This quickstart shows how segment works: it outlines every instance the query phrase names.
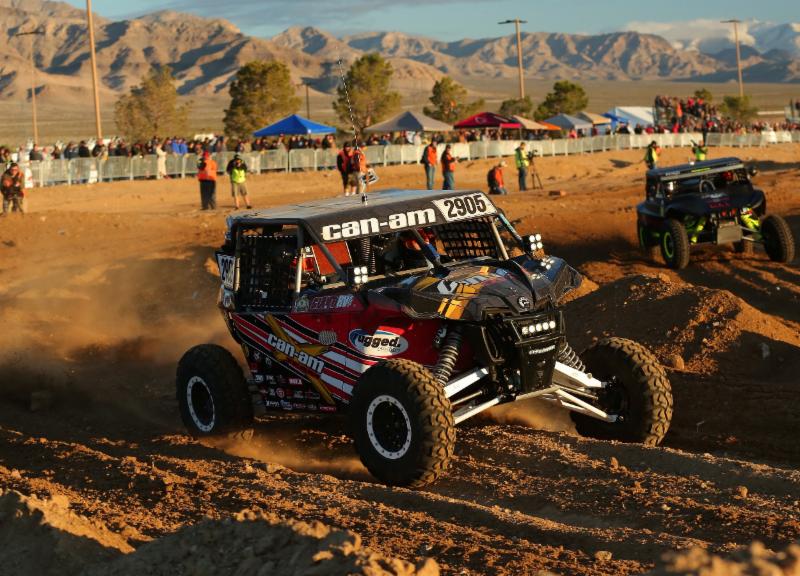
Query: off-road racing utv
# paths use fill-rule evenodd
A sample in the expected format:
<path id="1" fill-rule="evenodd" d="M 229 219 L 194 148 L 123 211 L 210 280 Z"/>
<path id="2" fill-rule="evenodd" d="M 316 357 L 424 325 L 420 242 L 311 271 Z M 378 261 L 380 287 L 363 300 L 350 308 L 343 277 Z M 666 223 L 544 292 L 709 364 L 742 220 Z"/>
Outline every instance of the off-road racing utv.
<path id="1" fill-rule="evenodd" d="M 456 425 L 497 404 L 532 397 L 544 398 L 571 410 L 580 434 L 654 445 L 662 440 L 671 422 L 672 396 L 666 373 L 649 351 L 628 339 L 601 339 L 579 357 L 565 341 L 565 320 L 558 300 L 580 284 L 580 275 L 559 258 L 544 256 L 539 234 L 522 237 L 483 192 L 392 190 L 356 197 L 342 197 L 263 211 L 237 213 L 229 218 L 224 247 L 216 254 L 222 281 L 219 304 L 230 331 L 243 350 L 250 373 L 246 379 L 234 356 L 219 346 L 201 345 L 188 350 L 177 368 L 177 396 L 184 425 L 196 436 L 223 434 L 249 427 L 254 416 L 267 410 L 319 413 L 348 412 L 354 444 L 365 466 L 377 479 L 392 485 L 423 486 L 447 470 L 454 448 Z"/>
<path id="2" fill-rule="evenodd" d="M 790 262 L 794 259 L 795 245 L 790 228 L 781 216 L 766 214 L 766 199 L 763 191 L 753 186 L 750 177 L 753 173 L 737 158 L 719 159 L 650 170 L 646 174 L 646 200 L 637 205 L 639 243 L 649 257 L 654 258 L 659 250 L 668 267 L 678 269 L 687 267 L 690 257 L 690 246 L 698 244 L 732 244 L 736 252 L 752 253 L 755 244 L 762 244 L 770 259 L 779 262 Z"/>

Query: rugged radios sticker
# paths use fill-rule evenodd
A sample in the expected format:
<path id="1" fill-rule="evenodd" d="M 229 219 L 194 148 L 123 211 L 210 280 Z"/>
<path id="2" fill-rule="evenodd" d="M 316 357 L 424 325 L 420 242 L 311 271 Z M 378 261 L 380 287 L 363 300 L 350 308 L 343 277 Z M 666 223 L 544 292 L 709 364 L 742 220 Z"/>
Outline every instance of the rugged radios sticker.
<path id="1" fill-rule="evenodd" d="M 385 330 L 376 330 L 374 334 L 362 329 L 354 329 L 349 334 L 349 341 L 358 351 L 369 356 L 380 357 L 391 357 L 405 352 L 408 348 L 408 343 L 406 339 L 399 335 Z"/>

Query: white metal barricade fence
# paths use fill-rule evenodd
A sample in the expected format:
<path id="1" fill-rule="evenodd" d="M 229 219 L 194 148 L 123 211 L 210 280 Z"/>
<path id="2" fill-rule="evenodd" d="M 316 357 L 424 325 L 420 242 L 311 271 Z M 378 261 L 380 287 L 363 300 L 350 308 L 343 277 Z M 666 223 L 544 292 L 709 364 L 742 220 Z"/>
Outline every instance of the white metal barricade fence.
<path id="1" fill-rule="evenodd" d="M 157 156 L 124 157 L 57 159 L 19 163 L 30 176 L 29 181 L 36 187 L 65 184 L 69 185 L 102 181 L 148 179 L 157 177 Z M 614 150 L 643 149 L 653 140 L 662 148 L 689 146 L 704 139 L 702 133 L 680 133 L 676 134 L 633 134 L 603 135 L 574 139 L 536 140 L 527 142 L 527 149 L 541 156 L 574 155 Z M 335 169 L 338 150 L 333 149 L 279 149 L 254 152 L 239 153 L 251 172 Z M 766 131 L 759 133 L 723 133 L 711 132 L 706 135 L 706 146 L 761 147 L 768 145 L 800 142 L 800 131 Z M 513 156 L 520 140 L 490 140 L 451 144 L 451 153 L 460 160 L 470 160 Z M 375 166 L 420 163 L 425 146 L 405 145 L 369 146 L 364 148 L 368 163 Z M 175 178 L 195 177 L 199 158 L 194 154 L 180 155 L 169 154 L 166 159 L 166 174 Z M 234 152 L 213 153 L 220 173 L 224 173 L 228 163 L 234 156 Z M 445 146 L 441 144 L 437 146 L 437 156 L 441 156 Z"/>

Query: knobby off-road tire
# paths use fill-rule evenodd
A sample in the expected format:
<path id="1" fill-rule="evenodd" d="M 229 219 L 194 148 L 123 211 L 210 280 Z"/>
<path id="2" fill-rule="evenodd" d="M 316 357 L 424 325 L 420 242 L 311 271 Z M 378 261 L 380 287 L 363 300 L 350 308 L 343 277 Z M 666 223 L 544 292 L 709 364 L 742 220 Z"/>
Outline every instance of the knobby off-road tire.
<path id="1" fill-rule="evenodd" d="M 429 371 L 419 364 L 408 360 L 392 359 L 375 365 L 364 373 L 355 387 L 350 409 L 350 426 L 356 449 L 364 465 L 375 478 L 388 485 L 421 487 L 432 483 L 448 469 L 455 445 L 455 427 L 451 406 L 442 388 Z"/>
<path id="2" fill-rule="evenodd" d="M 661 253 L 665 263 L 669 268 L 678 269 L 683 269 L 688 265 L 690 258 L 690 248 L 688 236 L 684 225 L 675 219 L 666 220 L 660 243 Z"/>
<path id="3" fill-rule="evenodd" d="M 777 262 L 786 263 L 793 262 L 795 255 L 795 242 L 790 228 L 787 223 L 781 216 L 775 215 L 769 215 L 762 220 L 761 225 L 761 233 L 764 244 L 765 251 L 770 259 Z"/>
<path id="4" fill-rule="evenodd" d="M 644 226 L 638 223 L 637 230 L 640 248 L 644 257 L 649 261 L 655 261 L 659 251 L 659 247 L 658 243 L 653 243 L 650 231 Z"/>
<path id="5" fill-rule="evenodd" d="M 602 395 L 597 405 L 608 413 L 620 416 L 619 421 L 610 423 L 577 413 L 570 413 L 579 434 L 595 438 L 651 445 L 659 445 L 669 429 L 673 410 L 673 400 L 670 383 L 664 370 L 652 353 L 636 342 L 622 338 L 605 338 L 592 345 L 581 356 L 587 367 L 587 371 L 599 380 L 610 383 L 607 392 Z"/>
<path id="6" fill-rule="evenodd" d="M 253 404 L 241 367 L 231 353 L 218 345 L 204 344 L 193 347 L 184 354 L 178 364 L 176 379 L 176 392 L 182 421 L 191 435 L 197 437 L 212 437 L 225 436 L 246 439 L 252 436 Z"/>

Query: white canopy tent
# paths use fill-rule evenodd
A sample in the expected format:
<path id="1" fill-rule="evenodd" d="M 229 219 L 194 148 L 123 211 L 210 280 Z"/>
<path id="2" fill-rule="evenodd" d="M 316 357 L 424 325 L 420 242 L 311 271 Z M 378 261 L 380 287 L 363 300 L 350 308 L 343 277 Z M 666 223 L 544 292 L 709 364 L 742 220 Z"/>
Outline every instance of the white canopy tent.
<path id="1" fill-rule="evenodd" d="M 627 122 L 630 127 L 634 127 L 637 123 L 643 126 L 651 126 L 655 124 L 653 107 L 633 106 L 624 106 L 622 107 L 615 107 L 606 112 L 611 115 Z"/>

